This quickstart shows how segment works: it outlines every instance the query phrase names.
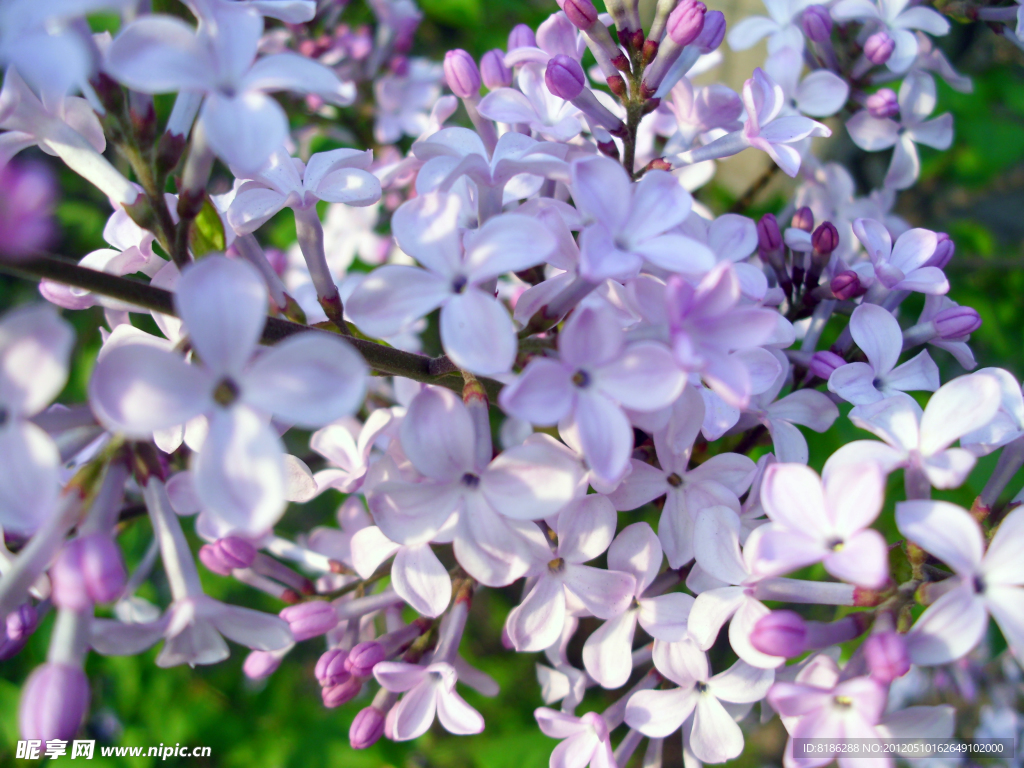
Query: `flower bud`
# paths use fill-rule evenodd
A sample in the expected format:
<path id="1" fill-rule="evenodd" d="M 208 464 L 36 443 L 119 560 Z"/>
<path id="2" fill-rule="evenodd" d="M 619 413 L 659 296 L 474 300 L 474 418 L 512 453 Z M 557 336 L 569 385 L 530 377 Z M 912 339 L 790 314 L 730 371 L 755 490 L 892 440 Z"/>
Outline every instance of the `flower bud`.
<path id="1" fill-rule="evenodd" d="M 910 661 L 904 636 L 890 630 L 872 633 L 864 642 L 864 654 L 872 677 L 880 683 L 887 684 L 907 673 L 910 667 Z"/>
<path id="2" fill-rule="evenodd" d="M 320 599 L 286 607 L 278 615 L 288 623 L 296 643 L 325 633 L 337 626 L 339 620 L 333 605 Z"/>
<path id="3" fill-rule="evenodd" d="M 562 10 L 573 25 L 582 31 L 587 31 L 598 21 L 598 13 L 591 0 L 565 0 Z"/>
<path id="4" fill-rule="evenodd" d="M 525 24 L 517 24 L 509 33 L 507 49 L 511 51 L 518 48 L 527 47 L 536 47 L 537 43 L 534 31 L 530 27 Z"/>
<path id="5" fill-rule="evenodd" d="M 252 565 L 257 552 L 254 546 L 244 539 L 235 536 L 223 537 L 212 544 L 205 545 L 200 549 L 199 558 L 209 570 L 224 576 L 230 575 L 232 570 L 246 568 Z"/>
<path id="6" fill-rule="evenodd" d="M 454 49 L 446 53 L 443 64 L 443 68 L 447 85 L 456 96 L 465 99 L 478 97 L 481 84 L 481 74 L 473 57 L 463 49 Z"/>
<path id="7" fill-rule="evenodd" d="M 942 232 L 937 233 L 937 244 L 935 250 L 932 255 L 923 266 L 934 266 L 940 269 L 944 269 L 951 260 L 955 252 L 955 245 L 949 235 Z"/>
<path id="8" fill-rule="evenodd" d="M 26 639 L 34 632 L 38 625 L 38 612 L 32 604 L 25 602 L 6 617 L 6 636 L 12 641 L 18 642 Z"/>
<path id="9" fill-rule="evenodd" d="M 971 307 L 955 306 L 943 310 L 936 314 L 932 321 L 939 337 L 946 340 L 955 339 L 967 336 L 980 328 L 982 323 L 979 313 Z"/>
<path id="10" fill-rule="evenodd" d="M 759 249 L 763 251 L 775 251 L 782 247 L 783 239 L 776 218 L 772 213 L 766 213 L 757 224 L 758 244 Z"/>
<path id="11" fill-rule="evenodd" d="M 81 724 L 89 703 L 89 691 L 88 680 L 80 667 L 60 663 L 48 662 L 36 668 L 24 684 L 19 709 L 20 734 L 23 739 L 36 739 L 46 741 L 54 739 L 67 740 L 73 739 Z"/>
<path id="12" fill-rule="evenodd" d="M 314 674 L 322 687 L 331 687 L 339 685 L 347 681 L 352 675 L 346 668 L 348 652 L 343 649 L 334 648 L 328 650 L 320 656 L 315 668 Z"/>
<path id="13" fill-rule="evenodd" d="M 811 5 L 804 12 L 802 18 L 802 26 L 805 33 L 810 40 L 817 43 L 824 43 L 830 39 L 833 25 L 829 12 L 826 8 L 820 5 Z"/>
<path id="14" fill-rule="evenodd" d="M 55 234 L 53 210 L 57 192 L 55 179 L 47 167 L 41 164 L 16 162 L 0 168 L 0 257 L 20 258 L 27 257 L 47 246 Z"/>
<path id="15" fill-rule="evenodd" d="M 829 351 L 817 351 L 812 357 L 809 366 L 810 372 L 817 377 L 827 381 L 834 370 L 846 364 L 846 362 L 841 356 Z"/>
<path id="16" fill-rule="evenodd" d="M 708 12 L 704 15 L 702 32 L 692 43 L 703 53 L 707 54 L 712 52 L 720 46 L 724 38 L 726 30 L 726 23 L 724 15 L 721 11 L 714 10 Z"/>
<path id="17" fill-rule="evenodd" d="M 666 29 L 669 37 L 680 46 L 684 46 L 693 42 L 703 31 L 707 9 L 704 3 L 697 0 L 682 0 L 669 16 Z"/>
<path id="18" fill-rule="evenodd" d="M 483 83 L 490 91 L 498 88 L 511 86 L 513 81 L 511 70 L 504 63 L 504 54 L 499 48 L 484 53 L 481 59 L 480 70 Z"/>
<path id="19" fill-rule="evenodd" d="M 375 707 L 371 706 L 365 708 L 358 713 L 352 723 L 349 734 L 350 744 L 353 749 L 365 749 L 376 743 L 384 733 L 385 715 Z"/>
<path id="20" fill-rule="evenodd" d="M 817 254 L 830 254 L 838 247 L 839 241 L 839 235 L 835 226 L 831 222 L 825 221 L 812 233 L 812 247 Z"/>
<path id="21" fill-rule="evenodd" d="M 858 274 L 851 270 L 846 270 L 836 275 L 832 280 L 830 286 L 834 296 L 838 299 L 843 300 L 847 300 L 852 299 L 863 294 L 865 290 L 862 285 Z"/>
<path id="22" fill-rule="evenodd" d="M 791 221 L 791 227 L 810 233 L 814 228 L 814 220 L 813 213 L 809 207 L 805 206 L 796 211 Z"/>
<path id="23" fill-rule="evenodd" d="M 749 639 L 756 650 L 769 655 L 789 658 L 802 654 L 806 649 L 806 641 L 807 629 L 805 620 L 795 612 L 787 610 L 776 610 L 757 621 Z"/>
<path id="24" fill-rule="evenodd" d="M 891 56 L 895 47 L 895 42 L 884 29 L 868 37 L 864 44 L 864 53 L 866 57 L 872 64 L 879 65 L 885 64 Z"/>
<path id="25" fill-rule="evenodd" d="M 345 668 L 353 675 L 361 677 L 369 677 L 372 673 L 374 666 L 386 658 L 386 650 L 381 643 L 374 641 L 368 641 L 357 644 L 350 652 L 345 662 Z"/>
<path id="26" fill-rule="evenodd" d="M 555 96 L 569 101 L 579 96 L 585 86 L 585 76 L 580 63 L 565 54 L 560 54 L 553 57 L 548 63 L 545 73 L 545 82 L 549 91 Z"/>
<path id="27" fill-rule="evenodd" d="M 896 94 L 892 89 L 884 88 L 866 97 L 865 105 L 870 115 L 875 118 L 880 119 L 891 118 L 899 113 L 899 107 Z"/>
<path id="28" fill-rule="evenodd" d="M 276 654 L 264 651 L 253 651 L 248 654 L 243 665 L 243 673 L 249 678 L 253 680 L 259 680 L 268 677 L 276 671 L 281 662 L 281 657 Z"/>
<path id="29" fill-rule="evenodd" d="M 334 708 L 342 705 L 350 701 L 358 695 L 362 688 L 363 682 L 361 679 L 349 676 L 346 680 L 336 685 L 322 688 L 321 693 L 324 706 L 328 708 Z"/>
<path id="30" fill-rule="evenodd" d="M 119 596 L 124 587 L 126 576 L 119 548 L 109 535 L 96 533 L 74 539 L 65 546 L 51 570 L 54 603 L 59 607 L 77 611 L 86 609 L 93 603 L 109 603 Z"/>

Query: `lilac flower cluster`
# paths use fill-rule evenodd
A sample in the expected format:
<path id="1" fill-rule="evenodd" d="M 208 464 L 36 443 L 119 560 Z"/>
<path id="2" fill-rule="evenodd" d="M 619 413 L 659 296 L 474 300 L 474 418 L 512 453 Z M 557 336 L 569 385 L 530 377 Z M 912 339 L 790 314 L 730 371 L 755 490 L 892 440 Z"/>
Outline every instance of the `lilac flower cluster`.
<path id="1" fill-rule="evenodd" d="M 1014 657 L 1024 653 L 1024 511 L 1000 499 L 1024 463 L 1024 394 L 1012 374 L 994 367 L 942 381 L 932 347 L 975 369 L 968 340 L 981 318 L 947 298 L 953 241 L 891 214 L 896 194 L 919 177 L 918 145 L 950 147 L 953 119 L 936 111 L 935 74 L 955 88 L 970 88 L 929 39 L 950 29 L 937 10 L 894 0 L 765 0 L 769 12 L 734 24 L 696 0 L 658 0 L 644 19 L 637 0 L 607 0 L 607 15 L 587 0 L 568 0 L 534 31 L 521 25 L 480 60 L 454 49 L 439 63 L 409 57 L 420 13 L 411 0 L 369 0 L 377 26 L 353 29 L 313 0 L 184 0 L 194 19 L 142 13 L 122 2 L 10 0 L 0 11 L 0 199 L 0 269 L 39 280 L 44 303 L 16 308 L 0 320 L 0 576 L 1 656 L 15 656 L 49 611 L 55 612 L 48 659 L 26 681 L 19 714 L 23 738 L 72 739 L 89 708 L 86 654 L 133 655 L 161 642 L 158 666 L 214 664 L 229 656 L 228 640 L 252 649 L 243 669 L 250 678 L 268 678 L 298 642 L 324 646 L 315 670 L 326 708 L 361 701 L 349 735 L 353 748 L 422 736 L 436 719 L 451 734 L 478 734 L 486 725 L 456 684 L 497 696 L 497 684 L 459 655 L 475 591 L 521 584 L 521 600 L 505 619 L 504 643 L 516 652 L 544 651 L 538 728 L 557 740 L 551 768 L 624 766 L 647 738 L 644 766 L 660 766 L 663 741 L 680 731 L 687 764 L 726 762 L 744 750 L 743 720 L 757 702 L 763 721 L 778 713 L 791 737 L 951 736 L 951 706 L 905 706 L 900 682 L 965 661 L 996 621 Z M 105 247 L 75 264 L 45 255 L 54 190 L 49 176 L 10 158 L 31 145 L 55 156 L 110 198 Z M 753 148 L 798 183 L 779 216 L 714 215 L 690 194 L 715 175 L 715 162 Z M 56 310 L 101 306 L 105 325 L 84 404 L 53 404 L 68 378 L 75 333 Z M 841 124 L 863 152 L 894 150 L 881 188 L 858 198 L 849 171 L 814 154 Z M 338 122 L 361 92 L 373 92 L 374 140 L 384 148 L 303 151 L 314 132 L 351 142 Z M 768 57 L 737 92 L 691 79 L 718 66 L 722 41 L 740 50 L 768 37 Z M 332 488 L 345 495 L 336 520 L 289 539 L 274 532 L 291 504 L 303 504 Z M 198 566 L 281 600 L 279 616 L 217 601 L 203 592 Z M 832 430 L 846 402 L 852 424 L 877 438 L 847 443 L 814 472 L 802 430 Z M 970 511 L 931 497 L 933 489 L 960 488 L 980 456 L 999 452 L 997 467 Z M 129 575 L 117 537 L 137 507 L 148 514 L 153 546 Z M 256 233 L 285 207 L 297 240 L 288 254 L 264 249 Z M 891 475 L 905 482 L 895 504 L 896 543 L 876 528 Z M 159 607 L 136 595 L 160 556 L 169 602 Z M 295 131 L 273 93 L 301 94 L 314 121 Z M 124 16 L 116 36 L 90 34 L 83 15 L 101 7 Z M 622 691 L 603 712 L 575 713 L 589 687 Z M 842 607 L 825 623 L 764 603 Z M 210 194 L 215 159 L 233 174 L 230 192 Z M 568 646 L 588 617 L 599 621 L 571 662 Z M 419 354 L 433 318 L 444 355 Z M 151 96 L 176 94 L 161 131 Z M 899 310 L 913 292 L 925 295 L 916 323 Z M 180 519 L 192 516 L 202 547 L 193 553 Z M 798 758 L 787 750 L 786 766 L 824 765 L 835 757 Z M 988 21 L 1018 19 L 1014 6 L 988 9 Z M 132 320 L 149 314 L 162 335 L 145 333 Z M 376 232 L 381 211 L 389 211 L 391 239 Z M 471 129 L 451 120 L 461 104 Z M 907 392 L 932 393 L 923 409 Z M 634 510 L 660 513 L 656 528 Z"/>

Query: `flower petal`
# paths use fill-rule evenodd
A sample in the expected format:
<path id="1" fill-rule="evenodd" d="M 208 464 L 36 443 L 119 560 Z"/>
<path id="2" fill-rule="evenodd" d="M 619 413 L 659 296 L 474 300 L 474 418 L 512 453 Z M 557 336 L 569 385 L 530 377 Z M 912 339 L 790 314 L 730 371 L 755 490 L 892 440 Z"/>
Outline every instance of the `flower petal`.
<path id="1" fill-rule="evenodd" d="M 475 288 L 468 288 L 463 293 L 451 297 L 442 309 L 440 317 L 440 332 L 442 344 L 447 354 L 458 367 L 480 375 L 489 376 L 509 372 L 515 357 L 517 344 L 515 328 L 507 310 L 499 300 Z"/>

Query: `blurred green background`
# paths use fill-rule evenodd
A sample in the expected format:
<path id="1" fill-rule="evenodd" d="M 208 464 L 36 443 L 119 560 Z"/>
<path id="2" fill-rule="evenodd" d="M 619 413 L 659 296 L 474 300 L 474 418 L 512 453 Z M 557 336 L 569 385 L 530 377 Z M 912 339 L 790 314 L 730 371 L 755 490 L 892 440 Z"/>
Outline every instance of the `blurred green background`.
<path id="1" fill-rule="evenodd" d="M 368 698 L 334 710 L 324 709 L 312 671 L 320 646 L 315 642 L 302 643 L 268 681 L 253 684 L 240 672 L 245 653 L 235 646 L 230 660 L 214 667 L 161 669 L 154 666 L 155 650 L 137 657 L 105 659 L 92 654 L 86 667 L 93 684 L 91 713 L 85 731 L 100 744 L 139 746 L 184 744 L 212 747 L 210 759 L 166 759 L 166 765 L 280 768 L 382 768 L 528 768 L 545 766 L 556 742 L 538 733 L 532 713 L 541 703 L 533 667 L 539 656 L 505 652 L 499 640 L 506 613 L 519 598 L 519 585 L 507 590 L 485 590 L 476 598 L 463 654 L 497 680 L 503 689 L 498 699 L 485 699 L 464 688 L 466 699 L 486 717 L 487 730 L 479 736 L 451 737 L 437 727 L 415 743 L 394 744 L 385 740 L 361 753 L 349 748 L 347 734 L 351 719 Z M 956 141 L 945 154 L 924 149 L 922 182 L 899 198 L 897 211 L 913 224 L 948 232 L 957 244 L 957 255 L 947 269 L 954 301 L 977 308 L 985 323 L 971 340 L 980 367 L 999 365 L 1021 378 L 1024 363 L 1024 55 L 982 24 L 956 25 L 952 34 L 939 42 L 958 69 L 974 78 L 973 94 L 959 94 L 940 83 L 938 114 L 948 110 L 955 116 Z M 535 26 L 557 7 L 549 0 L 419 0 L 426 15 L 414 52 L 439 59 L 448 48 L 463 47 L 477 55 L 504 44 L 509 29 L 518 22 Z M 61 173 L 65 197 L 57 211 L 62 230 L 59 251 L 75 259 L 103 245 L 101 233 L 107 216 L 106 201 L 73 174 Z M 17 658 L 0 663 L 0 765 L 14 765 L 19 688 L 30 670 L 45 659 L 52 615 Z M 63 400 L 81 401 L 98 339 L 99 310 L 67 314 L 80 331 L 76 365 Z M 740 765 L 777 763 L 784 739 L 777 720 L 750 739 Z M 299 531 L 330 520 L 342 497 L 329 494 L 287 516 L 283 528 Z M 206 589 L 214 597 L 275 611 L 280 607 L 268 599 L 261 603 L 252 591 L 202 570 Z M 839 445 L 862 436 L 843 417 L 827 435 L 809 435 L 815 468 Z M 34 286 L 0 276 L 0 307 L 38 298 Z M 128 528 L 122 539 L 131 565 L 138 561 L 150 537 L 144 518 Z M 966 487 L 946 496 L 969 506 L 994 460 L 983 460 Z M 696 195 L 720 212 L 738 196 L 736 190 L 712 186 Z M 100 758 L 97 748 L 94 765 L 149 766 L 159 761 L 151 758 Z M 169 597 L 160 575 L 140 593 L 163 606 Z M 601 709 L 616 698 L 616 694 L 591 693 L 580 710 Z M 961 372 L 945 353 L 933 352 L 946 379 Z M 666 744 L 666 767 L 680 765 L 677 735 Z M 871 178 L 885 154 L 856 169 L 860 178 Z M 759 199 L 759 209 L 782 207 L 780 193 Z M 626 520 L 657 519 L 650 509 Z M 909 302 L 907 317 L 915 317 L 918 307 Z M 570 651 L 578 661 L 578 642 Z M 724 648 L 714 651 L 725 662 Z"/>

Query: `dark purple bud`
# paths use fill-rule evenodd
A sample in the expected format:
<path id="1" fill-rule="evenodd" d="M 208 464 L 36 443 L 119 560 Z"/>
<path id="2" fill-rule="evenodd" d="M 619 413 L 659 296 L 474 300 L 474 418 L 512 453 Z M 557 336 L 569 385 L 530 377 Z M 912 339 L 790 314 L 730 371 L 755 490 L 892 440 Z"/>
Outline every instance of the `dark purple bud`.
<path id="1" fill-rule="evenodd" d="M 692 43 L 704 54 L 711 53 L 720 46 L 724 38 L 726 30 L 726 22 L 723 12 L 716 10 L 711 10 L 704 15 L 703 28 L 700 34 Z"/>
<path id="2" fill-rule="evenodd" d="M 6 617 L 6 636 L 12 641 L 19 642 L 28 638 L 37 628 L 39 619 L 37 609 L 30 603 L 23 603 Z"/>
<path id="3" fill-rule="evenodd" d="M 89 688 L 87 679 L 82 668 L 65 664 L 50 662 L 37 667 L 23 686 L 19 710 L 20 733 L 23 739 L 36 739 L 46 741 L 53 739 L 66 740 L 73 739 L 81 724 L 89 704 Z"/>
<path id="4" fill-rule="evenodd" d="M 783 239 L 776 218 L 774 214 L 768 213 L 763 216 L 757 224 L 758 244 L 760 250 L 765 251 L 775 251 L 782 247 Z"/>
<path id="5" fill-rule="evenodd" d="M 111 537 L 105 534 L 95 533 L 71 541 L 62 550 L 51 571 L 54 603 L 59 607 L 78 611 L 86 609 L 94 603 L 106 603 L 115 600 L 124 588 L 126 574 L 119 549 Z"/>
<path id="6" fill-rule="evenodd" d="M 579 96 L 585 86 L 585 76 L 581 66 L 578 61 L 564 54 L 560 54 L 551 58 L 545 71 L 545 82 L 550 92 L 557 97 L 567 100 L 571 100 Z"/>
<path id="7" fill-rule="evenodd" d="M 793 611 L 785 610 L 773 611 L 756 622 L 750 637 L 751 643 L 758 651 L 774 656 L 789 658 L 800 655 L 806 650 L 807 625 L 803 618 Z"/>
<path id="8" fill-rule="evenodd" d="M 494 90 L 498 88 L 511 86 L 513 80 L 511 71 L 504 63 L 504 53 L 498 48 L 485 53 L 481 58 L 480 67 L 481 77 L 484 85 L 490 90 Z"/>
<path id="9" fill-rule="evenodd" d="M 704 28 L 707 9 L 705 4 L 696 0 L 682 0 L 669 16 L 666 29 L 669 37 L 677 44 L 683 46 L 688 45 L 699 37 Z"/>
<path id="10" fill-rule="evenodd" d="M 872 677 L 883 684 L 888 684 L 907 673 L 910 667 L 910 661 L 904 636 L 892 631 L 873 632 L 864 642 L 864 654 Z"/>
<path id="11" fill-rule="evenodd" d="M 899 107 L 896 94 L 892 89 L 884 88 L 866 97 L 865 105 L 868 111 L 871 116 L 880 119 L 891 118 L 899 113 Z"/>
<path id="12" fill-rule="evenodd" d="M 322 687 L 332 687 L 346 682 L 352 675 L 346 668 L 348 653 L 345 649 L 334 648 L 327 651 L 320 656 L 315 668 L 315 676 Z"/>
<path id="13" fill-rule="evenodd" d="M 509 34 L 507 47 L 509 51 L 519 48 L 526 47 L 536 47 L 537 43 L 534 31 L 530 27 L 525 24 L 518 24 L 513 28 Z"/>
<path id="14" fill-rule="evenodd" d="M 809 369 L 812 374 L 822 379 L 827 381 L 834 370 L 846 364 L 846 362 L 841 356 L 829 351 L 820 351 L 813 354 L 809 365 Z"/>
<path id="15" fill-rule="evenodd" d="M 460 98 L 468 99 L 478 97 L 481 84 L 481 74 L 473 57 L 463 49 L 454 49 L 446 53 L 443 64 L 446 82 L 453 93 Z"/>
<path id="16" fill-rule="evenodd" d="M 328 602 L 321 600 L 315 600 L 284 608 L 279 614 L 289 625 L 296 643 L 325 633 L 337 626 L 339 620 L 334 607 Z"/>
<path id="17" fill-rule="evenodd" d="M 374 641 L 368 641 L 357 644 L 350 652 L 345 662 L 345 668 L 353 675 L 361 677 L 369 677 L 372 673 L 374 666 L 386 658 L 386 650 L 381 643 Z"/>
<path id="18" fill-rule="evenodd" d="M 593 3 L 589 0 L 565 0 L 564 4 L 562 9 L 569 20 L 574 26 L 583 31 L 589 30 L 597 21 L 598 17 L 598 13 Z"/>
<path id="19" fill-rule="evenodd" d="M 358 713 L 352 723 L 349 734 L 350 744 L 353 749 L 365 749 L 376 743 L 384 733 L 385 723 L 385 714 L 373 706 L 365 708 Z"/>
<path id="20" fill-rule="evenodd" d="M 830 254 L 838 247 L 839 241 L 839 234 L 836 227 L 830 222 L 826 221 L 819 225 L 812 235 L 812 246 L 815 252 L 819 254 Z"/>
<path id="21" fill-rule="evenodd" d="M 337 685 L 322 688 L 321 693 L 324 706 L 328 708 L 334 708 L 342 705 L 350 701 L 357 696 L 362 688 L 363 682 L 361 679 L 349 676 L 347 680 Z"/>
<path id="22" fill-rule="evenodd" d="M 791 227 L 810 233 L 814 228 L 814 218 L 813 213 L 809 207 L 805 206 L 796 211 L 791 221 Z"/>
<path id="23" fill-rule="evenodd" d="M 803 29 L 808 38 L 817 43 L 824 43 L 830 39 L 833 25 L 829 12 L 826 8 L 820 5 L 812 5 L 805 10 L 802 19 Z"/>
<path id="24" fill-rule="evenodd" d="M 872 64 L 879 65 L 885 64 L 891 56 L 895 47 L 895 42 L 886 31 L 882 30 L 868 37 L 864 45 L 864 53 L 867 58 Z"/>
<path id="25" fill-rule="evenodd" d="M 937 243 L 936 248 L 932 255 L 923 266 L 934 266 L 943 269 L 949 264 L 955 252 L 955 245 L 947 233 L 939 232 L 937 235 Z"/>
<path id="26" fill-rule="evenodd" d="M 939 338 L 946 339 L 956 339 L 967 336 L 980 328 L 982 323 L 979 313 L 974 308 L 963 306 L 956 306 L 940 311 L 932 320 Z"/>
<path id="27" fill-rule="evenodd" d="M 243 667 L 243 673 L 249 678 L 253 680 L 259 680 L 268 677 L 276 671 L 281 662 L 281 657 L 275 654 L 264 651 L 253 651 L 246 657 Z"/>
<path id="28" fill-rule="evenodd" d="M 831 281 L 830 287 L 835 297 L 841 300 L 847 300 L 855 298 L 861 295 L 865 292 L 857 273 L 851 270 L 847 270 L 839 273 Z"/>

